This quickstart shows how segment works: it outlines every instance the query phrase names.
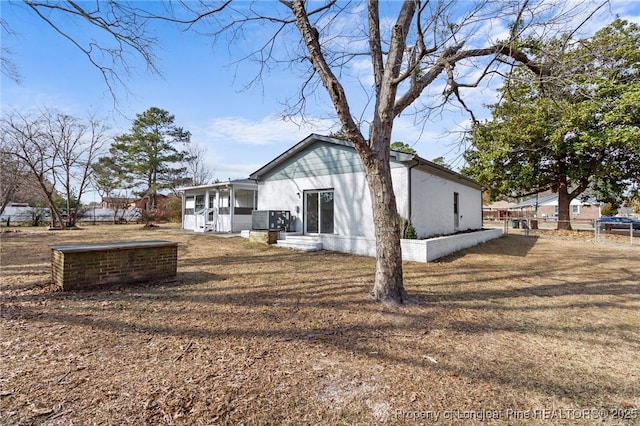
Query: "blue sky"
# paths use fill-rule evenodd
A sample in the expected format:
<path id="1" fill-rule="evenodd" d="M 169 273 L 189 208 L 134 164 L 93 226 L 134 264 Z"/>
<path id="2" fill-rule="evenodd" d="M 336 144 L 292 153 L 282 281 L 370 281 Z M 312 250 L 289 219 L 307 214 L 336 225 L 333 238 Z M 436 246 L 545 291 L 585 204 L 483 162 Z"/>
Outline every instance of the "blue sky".
<path id="1" fill-rule="evenodd" d="M 21 79 L 19 84 L 1 75 L 1 111 L 15 109 L 22 111 L 50 107 L 81 117 L 91 112 L 109 121 L 114 135 L 127 132 L 135 115 L 153 106 L 164 109 L 175 115 L 175 124 L 192 132 L 192 143 L 202 144 L 207 148 L 206 163 L 218 179 L 244 178 L 312 132 L 324 134 L 336 129 L 331 108 L 322 101 L 311 111 L 314 124 L 301 127 L 281 118 L 284 100 L 296 94 L 298 82 L 293 74 L 277 70 L 264 74 L 264 85 L 242 90 L 256 73 L 255 65 L 246 62 L 236 66 L 226 47 L 212 46 L 212 39 L 192 33 L 180 33 L 170 26 L 158 27 L 157 66 L 162 76 L 148 72 L 140 61 L 135 61 L 131 75 L 123 77 L 127 88 L 117 87 L 118 111 L 114 111 L 114 101 L 99 73 L 79 51 L 23 6 L 1 1 L 1 15 L 15 34 L 3 34 L 2 47 L 11 50 L 10 60 L 17 66 Z M 413 146 L 423 158 L 431 159 L 443 155 L 450 164 L 460 164 L 461 147 L 456 136 L 448 134 L 447 130 L 461 129 L 469 118 L 455 108 L 450 108 L 432 118 L 425 127 L 413 125 L 413 117 L 401 117 L 395 122 L 393 140 L 401 140 Z M 615 14 L 640 24 L 640 1 L 613 0 L 594 20 L 588 28 L 596 29 L 610 22 Z M 469 93 L 469 102 L 480 112 L 482 104 L 493 101 L 492 84 Z M 244 48 L 248 49 L 263 35 L 246 33 Z M 499 32 L 505 30 L 496 27 L 491 30 Z"/>

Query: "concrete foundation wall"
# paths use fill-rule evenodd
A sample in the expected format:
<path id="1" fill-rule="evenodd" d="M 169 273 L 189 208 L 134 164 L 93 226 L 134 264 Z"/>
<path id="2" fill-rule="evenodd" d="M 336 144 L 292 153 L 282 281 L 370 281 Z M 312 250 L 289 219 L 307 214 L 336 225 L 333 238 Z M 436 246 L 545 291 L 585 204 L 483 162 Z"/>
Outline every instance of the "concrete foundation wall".
<path id="1" fill-rule="evenodd" d="M 489 229 L 480 231 L 453 235 L 423 240 L 402 240 L 403 259 L 424 262 L 428 262 L 456 252 L 460 250 L 474 246 L 502 236 L 502 229 Z"/>
<path id="2" fill-rule="evenodd" d="M 409 261 L 428 262 L 469 247 L 500 237 L 502 233 L 502 229 L 492 229 L 422 240 L 401 240 L 403 260 Z M 318 237 L 323 249 L 373 257 L 375 253 L 375 239 L 360 237 L 351 237 L 321 233 Z"/>

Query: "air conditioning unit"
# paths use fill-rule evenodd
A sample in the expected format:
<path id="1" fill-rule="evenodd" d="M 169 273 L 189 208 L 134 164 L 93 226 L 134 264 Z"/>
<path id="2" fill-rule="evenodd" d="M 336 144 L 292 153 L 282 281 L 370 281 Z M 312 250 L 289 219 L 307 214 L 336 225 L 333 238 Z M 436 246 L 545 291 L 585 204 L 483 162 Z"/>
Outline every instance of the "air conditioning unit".
<path id="1" fill-rule="evenodd" d="M 270 210 L 254 210 L 252 213 L 252 230 L 273 231 L 289 231 L 290 221 L 290 211 Z"/>

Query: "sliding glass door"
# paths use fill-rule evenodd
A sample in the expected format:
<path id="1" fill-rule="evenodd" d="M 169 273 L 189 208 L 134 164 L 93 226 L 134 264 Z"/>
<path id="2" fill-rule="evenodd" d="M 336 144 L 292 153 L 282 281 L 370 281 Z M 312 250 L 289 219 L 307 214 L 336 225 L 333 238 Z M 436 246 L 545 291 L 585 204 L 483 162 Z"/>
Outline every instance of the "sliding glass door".
<path id="1" fill-rule="evenodd" d="M 304 229 L 306 234 L 329 233 L 334 233 L 334 190 L 321 190 L 317 191 L 304 191 L 305 205 Z"/>

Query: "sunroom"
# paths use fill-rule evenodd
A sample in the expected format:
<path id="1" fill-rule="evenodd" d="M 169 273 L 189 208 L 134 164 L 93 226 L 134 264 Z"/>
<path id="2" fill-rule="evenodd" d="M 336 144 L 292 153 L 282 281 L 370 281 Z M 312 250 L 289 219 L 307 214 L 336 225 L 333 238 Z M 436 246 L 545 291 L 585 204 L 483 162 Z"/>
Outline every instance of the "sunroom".
<path id="1" fill-rule="evenodd" d="M 242 179 L 206 185 L 179 188 L 182 195 L 182 228 L 199 232 L 238 232 L 251 228 L 251 213 L 257 206 L 257 185 L 254 181 L 247 179 Z"/>

